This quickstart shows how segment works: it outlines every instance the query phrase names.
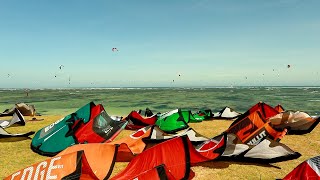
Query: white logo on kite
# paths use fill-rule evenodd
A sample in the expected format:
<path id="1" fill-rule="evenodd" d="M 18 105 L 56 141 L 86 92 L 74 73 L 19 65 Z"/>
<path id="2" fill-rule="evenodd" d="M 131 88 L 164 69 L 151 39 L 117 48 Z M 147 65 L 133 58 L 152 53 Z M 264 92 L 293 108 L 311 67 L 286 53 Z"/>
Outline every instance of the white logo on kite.
<path id="1" fill-rule="evenodd" d="M 109 134 L 113 129 L 113 127 L 109 125 L 107 127 L 102 130 L 105 134 Z"/>
<path id="2" fill-rule="evenodd" d="M 263 131 L 247 143 L 249 145 L 257 145 L 263 138 L 267 136 L 265 131 Z"/>
<path id="3" fill-rule="evenodd" d="M 50 161 L 44 161 L 38 164 L 37 167 L 30 166 L 30 167 L 24 169 L 12 174 L 11 179 L 14 179 L 20 175 L 21 175 L 21 179 L 25 179 L 27 176 L 27 179 L 32 179 L 32 176 L 34 176 L 33 180 L 34 179 L 56 179 L 58 178 L 57 174 L 52 174 L 52 171 L 58 169 L 63 169 L 64 166 L 60 164 L 54 164 L 55 162 L 56 161 L 61 159 L 61 156 L 60 156 L 52 158 Z M 49 162 L 49 166 L 48 164 Z M 47 173 L 46 171 L 47 169 Z M 34 169 L 35 168 L 37 169 Z"/>
<path id="4" fill-rule="evenodd" d="M 46 132 L 53 128 L 55 124 L 56 125 L 57 124 L 65 118 L 63 118 L 53 123 L 46 127 L 45 126 L 44 132 Z"/>

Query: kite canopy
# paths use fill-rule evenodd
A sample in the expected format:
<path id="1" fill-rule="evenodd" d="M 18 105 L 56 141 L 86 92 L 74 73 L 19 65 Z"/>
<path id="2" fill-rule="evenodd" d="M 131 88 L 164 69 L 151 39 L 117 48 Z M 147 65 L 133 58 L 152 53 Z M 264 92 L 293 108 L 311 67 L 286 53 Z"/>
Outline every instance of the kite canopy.
<path id="1" fill-rule="evenodd" d="M 144 128 L 142 128 L 128 136 L 118 140 L 108 143 L 109 144 L 118 144 L 120 145 L 117 156 L 117 161 L 126 162 L 130 161 L 133 157 L 133 155 L 136 155 L 141 153 L 145 149 L 147 144 L 145 143 L 143 139 L 145 138 L 149 138 L 150 135 L 152 131 L 152 127 L 154 126 L 148 126 Z"/>
<path id="2" fill-rule="evenodd" d="M 78 151 L 73 153 L 65 154 L 59 156 L 53 157 L 18 171 L 5 178 L 5 180 L 18 180 L 27 178 L 28 179 L 87 179 L 98 180 L 88 163 L 85 153 L 82 151 Z"/>
<path id="3" fill-rule="evenodd" d="M 320 117 L 312 117 L 306 113 L 304 112 L 297 111 L 297 112 L 286 111 L 276 115 L 270 118 L 269 119 L 273 127 L 277 129 L 288 129 L 288 134 L 303 134 L 310 133 L 317 125 L 320 121 Z"/>
<path id="4" fill-rule="evenodd" d="M 84 150 L 87 155 L 88 153 L 89 164 L 93 163 L 94 167 L 96 162 L 95 162 L 94 158 L 107 156 L 112 158 L 107 161 L 108 166 L 100 166 L 99 161 L 104 160 L 104 158 L 100 158 L 96 164 L 101 167 L 98 168 L 104 168 L 102 172 L 107 173 L 108 171 L 104 167 L 112 167 L 113 161 L 120 162 L 129 162 L 134 156 L 143 152 L 147 144 L 143 140 L 143 138 L 148 138 L 152 130 L 152 126 L 148 126 L 137 131 L 127 137 L 123 138 L 119 140 L 107 143 L 97 143 L 79 144 L 71 146 L 66 149 L 58 154 L 57 156 L 81 150 Z M 106 176 L 104 176 L 98 176 L 102 178 Z"/>
<path id="5" fill-rule="evenodd" d="M 280 113 L 284 112 L 285 110 L 279 103 L 278 105 L 273 108 L 278 111 Z"/>
<path id="6" fill-rule="evenodd" d="M 320 156 L 316 156 L 305 161 L 299 165 L 292 171 L 286 176 L 282 179 L 285 180 L 292 180 L 296 179 L 305 180 L 316 180 L 320 179 Z"/>
<path id="7" fill-rule="evenodd" d="M 226 139 L 227 141 L 226 133 L 224 133 L 220 135 L 206 141 L 196 147 L 197 152 L 199 152 L 202 156 L 207 158 L 211 160 L 215 159 L 221 156 L 224 151 L 226 147 Z"/>
<path id="8" fill-rule="evenodd" d="M 119 121 L 115 121 L 111 119 L 105 111 L 101 104 L 96 106 L 92 101 L 75 112 L 53 123 L 48 126 L 43 128 L 38 131 L 32 140 L 31 147 L 32 150 L 42 155 L 52 156 L 58 153 L 68 147 L 75 144 L 82 143 L 107 142 L 115 138 L 115 137 L 125 126 L 127 122 Z"/>
<path id="9" fill-rule="evenodd" d="M 220 112 L 216 113 L 215 113 L 213 117 L 216 119 L 234 119 L 241 115 L 241 113 L 235 111 L 231 108 L 227 106 L 223 108 Z"/>
<path id="10" fill-rule="evenodd" d="M 148 107 L 144 110 L 139 109 L 139 111 L 137 111 L 138 113 L 146 117 L 150 117 L 154 115 L 154 114 Z"/>
<path id="11" fill-rule="evenodd" d="M 183 114 L 184 119 L 187 119 L 188 122 L 193 123 L 202 122 L 202 118 L 198 119 L 195 118 L 190 110 L 181 110 L 182 116 Z"/>
<path id="12" fill-rule="evenodd" d="M 177 109 L 161 114 L 159 114 L 156 123 L 159 127 L 159 128 L 167 133 L 174 133 L 180 130 L 185 129 L 188 127 L 188 123 L 200 122 L 203 120 L 199 119 L 196 119 L 192 114 L 190 110 L 185 110 Z"/>
<path id="13" fill-rule="evenodd" d="M 77 131 L 76 129 L 75 136 L 77 139 L 78 144 L 79 143 L 90 143 L 105 142 L 109 142 L 113 140 L 120 132 L 126 126 L 127 122 L 121 121 L 116 121 L 111 118 L 106 112 L 102 105 L 100 104 L 94 107 L 93 107 L 91 112 L 97 116 L 93 115 L 92 115 L 89 122 L 80 125 L 80 126 Z"/>
<path id="14" fill-rule="evenodd" d="M 169 169 L 163 164 L 162 164 L 158 166 L 157 166 L 150 170 L 148 170 L 145 172 L 143 172 L 134 178 L 134 179 L 145 180 L 149 180 L 150 178 L 158 180 L 175 180 L 175 178 L 171 173 Z M 194 177 L 194 175 L 192 171 L 190 173 L 190 177 Z"/>
<path id="15" fill-rule="evenodd" d="M 295 159 L 301 156 L 301 154 L 290 149 L 290 148 L 283 144 L 268 138 L 264 139 L 259 144 L 255 145 L 250 145 L 242 143 L 240 139 L 234 134 L 228 133 L 227 136 L 227 140 L 226 147 L 220 159 L 226 160 L 241 161 L 253 162 L 268 163 L 273 163 L 278 162 Z"/>
<path id="16" fill-rule="evenodd" d="M 255 145 L 267 137 L 274 140 L 279 140 L 285 135 L 287 131 L 286 129 L 282 130 L 281 131 L 273 128 L 269 121 L 264 118 L 261 114 L 260 111 L 254 111 L 245 117 L 241 116 L 242 118 L 243 119 L 238 119 L 234 121 L 226 131 L 227 133 L 231 133 L 236 134 L 243 143 L 251 145 Z"/>
<path id="17" fill-rule="evenodd" d="M 195 119 L 200 121 L 204 120 L 208 120 L 212 118 L 213 116 L 211 109 L 202 109 L 204 110 L 199 110 L 199 111 L 193 114 L 193 116 Z"/>
<path id="18" fill-rule="evenodd" d="M 69 147 L 63 151 L 58 154 L 57 156 L 61 156 L 74 153 L 75 152 L 83 151 L 86 157 L 88 164 L 93 171 L 96 177 L 97 175 L 98 179 L 107 179 L 111 175 L 115 162 L 119 146 L 119 145 L 104 143 L 91 143 L 87 144 L 79 144 Z"/>
<path id="19" fill-rule="evenodd" d="M 12 126 L 10 125 L 15 125 L 15 124 L 19 125 L 24 126 L 26 122 L 25 121 L 24 117 L 23 116 L 18 109 L 14 109 L 14 113 L 11 120 L 0 120 L 0 127 L 5 128 Z"/>
<path id="20" fill-rule="evenodd" d="M 126 118 L 123 118 L 128 121 L 128 123 L 126 127 L 126 129 L 136 130 L 142 128 L 146 126 L 153 125 L 155 124 L 157 120 L 157 116 L 155 115 L 154 115 L 150 117 L 144 117 L 136 111 L 132 111 Z"/>
<path id="21" fill-rule="evenodd" d="M 235 120 L 242 119 L 252 113 L 256 111 L 260 111 L 260 113 L 264 119 L 268 119 L 273 116 L 277 115 L 279 112 L 275 109 L 269 105 L 263 102 L 260 102 L 258 103 L 250 108 L 250 109 L 241 115 L 239 116 L 237 116 L 239 117 Z"/>
<path id="22" fill-rule="evenodd" d="M 187 114 L 183 114 L 183 110 L 182 112 L 181 109 L 177 109 L 158 115 L 158 120 L 156 121 L 156 125 L 158 125 L 160 129 L 167 133 L 174 133 L 180 130 L 185 129 L 189 127 L 188 124 L 190 122 L 189 115 L 190 112 L 187 112 Z M 184 112 L 186 112 L 185 110 Z"/>
<path id="23" fill-rule="evenodd" d="M 165 172 L 166 175 L 174 178 L 175 179 L 188 179 L 193 177 L 194 173 L 192 173 L 190 168 L 191 164 L 207 161 L 208 159 L 200 155 L 194 148 L 191 143 L 186 136 L 177 137 L 164 142 L 150 148 L 146 150 L 131 160 L 127 167 L 121 172 L 111 179 L 133 179 L 139 177 L 147 177 L 144 175 L 147 171 L 149 176 L 148 179 L 156 179 L 165 175 L 154 170 L 155 169 L 160 166 L 164 166 Z"/>
<path id="24" fill-rule="evenodd" d="M 42 155 L 53 156 L 59 152 L 72 145 L 77 143 L 76 138 L 72 135 L 74 135 L 74 130 L 78 129 L 81 120 L 84 123 L 89 121 L 91 114 L 91 110 L 95 105 L 92 101 L 86 105 L 82 107 L 74 113 L 70 114 L 63 118 L 41 129 L 37 132 L 32 140 L 31 147 L 32 150 Z"/>
<path id="25" fill-rule="evenodd" d="M 190 128 L 173 135 L 169 135 L 162 131 L 157 126 L 153 125 L 142 128 L 128 136 L 119 140 L 106 143 L 93 143 L 77 144 L 67 148 L 55 156 L 44 161 L 20 170 L 5 179 L 22 179 L 26 177 L 29 179 L 42 179 L 53 176 L 58 179 L 107 179 L 111 177 L 115 162 L 123 161 L 130 162 L 124 170 L 111 179 L 161 179 L 165 178 L 170 179 L 190 179 L 195 176 L 190 167 L 199 163 L 220 158 L 224 160 L 249 161 L 267 163 L 271 163 L 298 158 L 300 154 L 293 151 L 285 145 L 270 139 L 266 138 L 255 145 L 244 144 L 235 134 L 228 133 L 224 133 L 211 139 L 203 137 Z M 101 104 L 93 107 L 89 105 L 83 107 L 76 112 L 74 116 L 80 115 L 84 116 L 88 106 L 90 107 L 90 119 L 87 121 L 79 120 L 80 126 L 76 122 L 71 128 L 78 125 L 78 129 L 85 128 L 94 129 L 94 125 L 98 118 L 105 122 L 106 114 Z M 75 130 L 72 136 L 76 137 L 76 133 L 87 134 L 86 130 L 81 132 Z M 151 141 L 164 141 L 153 146 L 149 146 Z M 193 147 L 192 141 L 201 142 L 196 148 Z M 94 137 L 98 135 L 90 134 Z M 260 113 L 258 111 L 253 113 Z"/>
<path id="26" fill-rule="evenodd" d="M 44 179 L 44 177 L 50 177 L 58 179 L 108 179 L 110 176 L 116 159 L 126 154 L 122 147 L 129 147 L 125 144 L 99 143 L 79 144 L 68 148 L 60 153 L 56 156 L 18 171 L 7 177 L 6 179 L 22 179 L 26 177 L 29 179 Z M 196 151 L 186 136 L 177 137 L 161 143 L 144 151 L 139 155 L 133 158 L 126 168 L 120 173 L 111 179 L 132 179 L 138 177 L 141 179 L 154 179 L 166 177 L 170 179 L 188 179 L 193 177 L 194 173 L 191 171 L 190 166 L 200 162 L 211 160 L 206 157 L 203 157 L 200 153 Z M 215 158 L 222 154 L 217 154 Z M 134 134 L 135 137 L 140 135 Z"/>
<path id="27" fill-rule="evenodd" d="M 152 129 L 150 136 L 146 138 L 144 138 L 144 141 L 147 142 L 157 143 L 162 142 L 166 140 L 187 135 L 192 144 L 198 144 L 208 140 L 208 138 L 200 134 L 190 127 L 186 129 L 179 131 L 175 134 L 168 134 L 163 131 L 157 126 L 153 126 Z"/>
<path id="28" fill-rule="evenodd" d="M 36 111 L 34 105 L 31 105 L 23 103 L 18 103 L 17 105 L 16 103 L 14 107 L 10 109 L 6 109 L 3 113 L 0 113 L 0 117 L 5 116 L 11 116 L 15 113 L 15 109 L 18 109 L 22 115 L 27 116 L 32 116 L 36 115 Z"/>

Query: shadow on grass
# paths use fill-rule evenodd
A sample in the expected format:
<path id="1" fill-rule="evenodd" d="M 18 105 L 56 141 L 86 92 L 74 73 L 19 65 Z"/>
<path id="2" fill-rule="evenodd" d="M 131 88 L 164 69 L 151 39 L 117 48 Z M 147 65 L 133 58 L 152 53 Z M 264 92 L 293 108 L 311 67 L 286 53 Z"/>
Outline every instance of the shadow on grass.
<path id="1" fill-rule="evenodd" d="M 30 140 L 33 138 L 27 137 L 9 137 L 5 138 L 0 138 L 0 142 L 14 142 L 26 140 Z"/>
<path id="2" fill-rule="evenodd" d="M 206 162 L 198 163 L 197 166 L 207 167 L 210 168 L 217 169 L 221 169 L 228 168 L 231 164 L 244 165 L 251 165 L 265 167 L 269 167 L 278 169 L 282 169 L 280 167 L 269 164 L 265 164 L 249 162 L 245 162 L 231 161 L 210 161 Z"/>

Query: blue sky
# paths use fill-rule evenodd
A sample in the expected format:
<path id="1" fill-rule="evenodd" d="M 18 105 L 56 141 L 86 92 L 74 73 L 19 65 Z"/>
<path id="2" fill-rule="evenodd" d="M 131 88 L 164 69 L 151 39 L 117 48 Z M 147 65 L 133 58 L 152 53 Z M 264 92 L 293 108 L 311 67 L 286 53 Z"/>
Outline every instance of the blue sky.
<path id="1" fill-rule="evenodd" d="M 150 1 L 112 0 L 91 1 L 87 0 L 57 0 L 53 1 L 33 0 L 24 1 L 20 0 L 0 0 L 0 58 L 1 62 L 0 71 L 0 88 L 40 88 L 73 87 L 115 87 L 166 86 L 170 87 L 187 86 L 230 86 L 245 85 L 250 86 L 271 85 L 316 86 L 320 85 L 320 10 L 320 1 L 314 0 L 307 1 L 295 0 L 256 0 L 248 1 L 184 0 L 171 1 L 167 0 Z M 117 53 L 112 51 L 113 47 L 118 49 Z M 65 65 L 60 70 L 59 65 Z M 291 67 L 287 68 L 288 63 Z"/>

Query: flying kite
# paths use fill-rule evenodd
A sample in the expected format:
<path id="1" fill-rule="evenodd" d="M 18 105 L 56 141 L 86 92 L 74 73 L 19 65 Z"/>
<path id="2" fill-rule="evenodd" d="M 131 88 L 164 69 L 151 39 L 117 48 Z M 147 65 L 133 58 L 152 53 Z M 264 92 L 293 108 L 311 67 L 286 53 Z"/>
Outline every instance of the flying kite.
<path id="1" fill-rule="evenodd" d="M 113 53 L 114 52 L 118 51 L 118 49 L 116 48 L 112 48 Z"/>
<path id="2" fill-rule="evenodd" d="M 60 71 L 62 68 L 63 67 L 65 66 L 61 65 L 59 67 Z"/>
<path id="3" fill-rule="evenodd" d="M 291 66 L 292 65 L 287 65 L 287 68 L 290 68 Z"/>

